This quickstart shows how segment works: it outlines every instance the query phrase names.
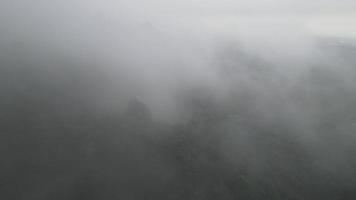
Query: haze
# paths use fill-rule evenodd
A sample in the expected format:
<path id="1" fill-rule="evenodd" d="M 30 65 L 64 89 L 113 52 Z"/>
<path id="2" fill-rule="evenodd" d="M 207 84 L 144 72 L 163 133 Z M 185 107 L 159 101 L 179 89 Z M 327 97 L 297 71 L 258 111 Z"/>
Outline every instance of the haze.
<path id="1" fill-rule="evenodd" d="M 246 199 L 354 199 L 356 182 L 355 116 L 356 82 L 356 0 L 248 0 L 165 0 L 103 0 L 44 1 L 2 0 L 0 4 L 0 132 L 1 160 L 0 165 L 0 198 L 7 199 L 181 199 Z"/>

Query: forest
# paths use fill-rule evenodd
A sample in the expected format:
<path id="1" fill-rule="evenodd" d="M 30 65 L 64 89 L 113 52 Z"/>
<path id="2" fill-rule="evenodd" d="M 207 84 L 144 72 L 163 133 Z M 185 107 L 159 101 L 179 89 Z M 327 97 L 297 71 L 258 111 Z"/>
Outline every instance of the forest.
<path id="1" fill-rule="evenodd" d="M 213 89 L 199 85 L 183 89 L 176 93 L 176 112 L 180 120 L 170 121 L 157 118 L 146 101 L 134 96 L 125 96 L 121 106 L 102 107 L 116 85 L 106 79 L 108 72 L 98 70 L 97 66 L 82 67 L 83 63 L 61 58 L 41 62 L 23 53 L 2 54 L 0 73 L 0 156 L 0 198 L 22 200 L 98 200 L 140 200 L 144 199 L 161 200 L 280 200 L 350 200 L 356 198 L 356 138 L 354 134 L 356 129 L 356 91 L 353 86 L 356 82 L 354 47 L 340 46 L 323 47 L 323 52 L 332 59 L 316 59 L 307 63 L 312 66 L 295 78 L 277 72 L 275 66 L 262 58 L 248 53 L 235 46 L 229 46 L 217 52 L 215 60 L 221 76 L 226 77 L 228 88 L 223 95 L 217 95 Z M 49 67 L 54 64 L 62 67 Z"/>

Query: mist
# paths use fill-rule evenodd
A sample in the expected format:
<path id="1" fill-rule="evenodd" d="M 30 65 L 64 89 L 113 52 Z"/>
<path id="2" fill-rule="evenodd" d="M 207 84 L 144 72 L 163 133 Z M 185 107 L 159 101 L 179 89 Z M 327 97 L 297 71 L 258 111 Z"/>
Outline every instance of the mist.
<path id="1" fill-rule="evenodd" d="M 356 2 L 349 0 L 300 1 L 294 0 L 260 0 L 242 1 L 222 0 L 166 1 L 160 0 L 140 1 L 136 0 L 102 1 L 97 0 L 51 1 L 2 0 L 0 4 L 0 131 L 1 160 L 0 165 L 0 197 L 4 199 L 189 199 L 301 199 L 355 199 L 356 180 L 355 116 L 356 52 Z"/>

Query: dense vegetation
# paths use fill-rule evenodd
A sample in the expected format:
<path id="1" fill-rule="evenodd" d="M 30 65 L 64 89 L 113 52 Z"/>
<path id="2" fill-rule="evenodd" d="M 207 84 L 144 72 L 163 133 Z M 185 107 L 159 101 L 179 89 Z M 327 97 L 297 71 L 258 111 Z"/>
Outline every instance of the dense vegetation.
<path id="1" fill-rule="evenodd" d="M 180 96 L 179 110 L 185 115 L 184 120 L 174 123 L 161 122 L 155 119 L 146 105 L 137 99 L 130 100 L 123 111 L 114 109 L 102 111 L 96 97 L 105 98 L 99 76 L 80 67 L 59 68 L 35 67 L 36 63 L 7 57 L 3 59 L 1 70 L 0 137 L 0 199 L 49 200 L 131 199 L 200 200 L 231 200 L 235 199 L 250 200 L 294 200 L 337 199 L 350 200 L 356 198 L 356 150 L 354 137 L 356 113 L 354 104 L 356 95 L 349 83 L 344 83 L 341 78 L 322 67 L 316 67 L 301 76 L 302 81 L 282 91 L 276 89 L 285 81 L 258 68 L 267 64 L 254 59 L 246 60 L 245 66 L 252 66 L 253 80 L 264 86 L 255 88 L 242 85 L 239 89 L 229 91 L 227 97 L 218 100 L 208 89 L 185 89 Z M 225 63 L 222 58 L 221 65 L 230 70 L 231 61 Z M 264 96 L 265 92 L 273 95 Z"/>

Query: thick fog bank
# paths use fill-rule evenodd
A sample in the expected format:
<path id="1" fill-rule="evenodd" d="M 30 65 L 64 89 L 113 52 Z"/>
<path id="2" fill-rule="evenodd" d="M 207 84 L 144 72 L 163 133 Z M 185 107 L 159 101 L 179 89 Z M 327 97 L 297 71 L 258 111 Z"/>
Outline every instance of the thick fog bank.
<path id="1" fill-rule="evenodd" d="M 159 0 L 145 1 L 34 1 L 0 1 L 0 158 L 0 199 L 74 199 L 175 199 L 201 200 L 214 199 L 230 200 L 285 199 L 297 200 L 308 199 L 355 199 L 356 173 L 356 112 L 355 108 L 356 96 L 356 33 L 352 25 L 355 19 L 356 4 L 350 0 L 317 2 L 268 0 L 262 1 L 163 1 Z"/>

